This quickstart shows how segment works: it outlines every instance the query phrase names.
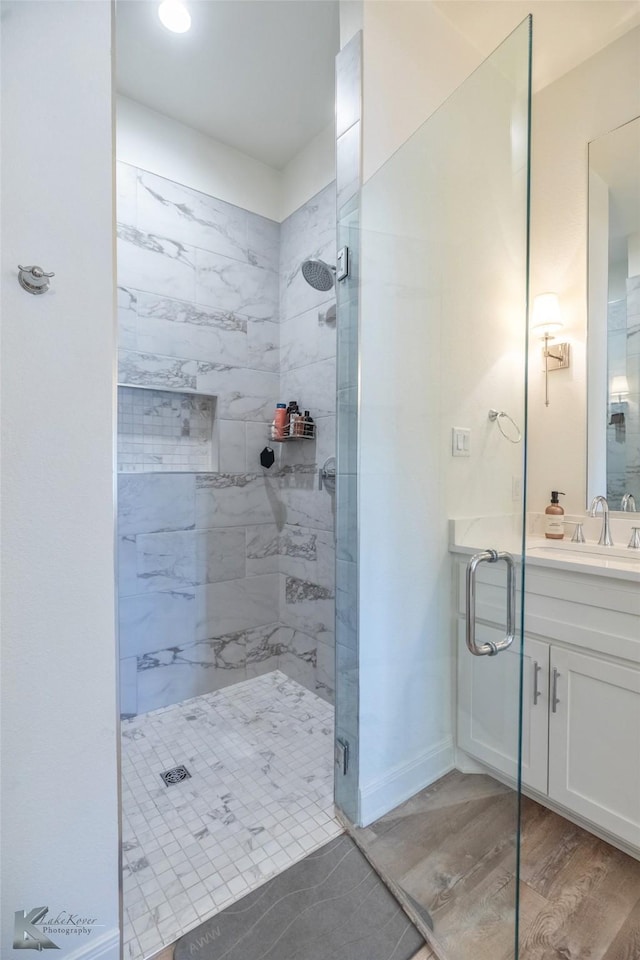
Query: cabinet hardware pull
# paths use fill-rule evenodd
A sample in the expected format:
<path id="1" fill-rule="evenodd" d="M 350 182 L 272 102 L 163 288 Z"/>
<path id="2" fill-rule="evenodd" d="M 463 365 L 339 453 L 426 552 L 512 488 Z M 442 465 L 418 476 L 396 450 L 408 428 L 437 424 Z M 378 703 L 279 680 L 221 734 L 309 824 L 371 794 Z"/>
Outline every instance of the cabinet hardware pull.
<path id="1" fill-rule="evenodd" d="M 534 661 L 533 666 L 533 705 L 536 706 L 540 697 L 541 693 L 538 686 L 538 676 L 542 668 L 537 661 Z"/>
<path id="2" fill-rule="evenodd" d="M 493 656 L 510 647 L 513 642 L 515 635 L 516 603 L 516 587 L 515 564 L 513 556 L 506 552 L 499 552 L 493 549 L 488 549 L 473 556 L 467 565 L 466 576 L 466 646 L 474 656 Z M 490 641 L 477 645 L 475 633 L 476 584 L 475 580 L 476 570 L 479 564 L 484 562 L 495 563 L 502 560 L 507 564 L 507 599 L 506 634 L 504 638 L 496 642 Z"/>
<path id="3" fill-rule="evenodd" d="M 557 712 L 557 707 L 560 702 L 557 693 L 558 680 L 561 675 L 555 667 L 552 675 L 552 712 L 555 713 Z"/>

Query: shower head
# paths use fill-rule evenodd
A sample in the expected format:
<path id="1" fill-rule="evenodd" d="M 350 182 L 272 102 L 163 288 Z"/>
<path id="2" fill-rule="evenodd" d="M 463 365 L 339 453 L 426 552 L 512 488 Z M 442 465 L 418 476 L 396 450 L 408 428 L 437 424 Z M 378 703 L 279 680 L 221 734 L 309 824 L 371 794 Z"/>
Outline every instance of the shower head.
<path id="1" fill-rule="evenodd" d="M 319 259 L 310 259 L 304 261 L 301 268 L 303 276 L 308 284 L 318 291 L 326 292 L 334 287 L 336 268 Z"/>

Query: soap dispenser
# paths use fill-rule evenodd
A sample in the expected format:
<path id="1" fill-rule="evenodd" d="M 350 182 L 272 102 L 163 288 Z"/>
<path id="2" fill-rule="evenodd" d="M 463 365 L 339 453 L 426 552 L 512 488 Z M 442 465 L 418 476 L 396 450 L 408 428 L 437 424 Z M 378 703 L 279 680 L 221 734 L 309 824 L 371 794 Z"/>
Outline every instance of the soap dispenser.
<path id="1" fill-rule="evenodd" d="M 564 526 L 562 518 L 564 515 L 564 510 L 559 502 L 559 495 L 566 495 L 558 491 L 551 491 L 551 501 L 545 511 L 545 537 L 548 539 L 556 539 L 560 540 L 564 538 Z"/>

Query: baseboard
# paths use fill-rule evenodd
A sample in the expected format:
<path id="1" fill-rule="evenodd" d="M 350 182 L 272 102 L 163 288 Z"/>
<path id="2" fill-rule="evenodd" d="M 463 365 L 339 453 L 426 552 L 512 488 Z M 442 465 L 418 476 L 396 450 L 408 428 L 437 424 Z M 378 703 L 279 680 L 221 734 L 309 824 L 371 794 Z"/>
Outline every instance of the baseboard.
<path id="1" fill-rule="evenodd" d="M 114 929 L 100 935 L 94 939 L 90 937 L 85 944 L 77 948 L 65 956 L 63 960 L 120 960 L 120 933 L 119 929 Z"/>
<path id="2" fill-rule="evenodd" d="M 459 748 L 455 748 L 455 768 L 464 774 L 487 774 L 487 767 L 472 758 Z"/>
<path id="3" fill-rule="evenodd" d="M 393 768 L 389 773 L 368 785 L 360 793 L 360 817 L 362 826 L 367 826 L 399 805 L 447 773 L 454 769 L 454 747 L 452 739 L 448 738 L 435 745 L 423 754 L 408 763 Z"/>

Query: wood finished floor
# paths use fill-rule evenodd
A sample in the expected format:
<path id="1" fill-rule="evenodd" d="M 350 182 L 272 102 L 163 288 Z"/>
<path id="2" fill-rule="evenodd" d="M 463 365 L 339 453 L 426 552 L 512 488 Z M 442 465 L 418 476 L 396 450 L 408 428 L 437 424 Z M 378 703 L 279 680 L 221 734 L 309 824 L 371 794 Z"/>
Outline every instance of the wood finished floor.
<path id="1" fill-rule="evenodd" d="M 355 833 L 375 866 L 427 910 L 432 919 L 435 936 L 448 960 L 513 960 L 513 917 L 515 886 L 515 797 L 513 792 L 488 776 L 464 775 L 454 771 L 371 826 Z M 640 863 L 526 797 L 523 804 L 521 888 L 520 960 L 640 960 Z"/>

